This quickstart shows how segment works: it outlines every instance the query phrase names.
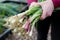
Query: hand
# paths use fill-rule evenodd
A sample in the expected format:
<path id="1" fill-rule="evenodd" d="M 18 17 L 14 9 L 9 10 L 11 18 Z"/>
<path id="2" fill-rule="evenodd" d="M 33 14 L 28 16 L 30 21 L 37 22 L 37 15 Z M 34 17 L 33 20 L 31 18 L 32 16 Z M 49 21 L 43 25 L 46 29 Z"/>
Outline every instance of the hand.
<path id="1" fill-rule="evenodd" d="M 32 7 L 38 5 L 42 7 L 43 13 L 42 11 L 42 16 L 39 18 L 42 20 L 44 20 L 46 17 L 51 16 L 54 9 L 54 6 L 52 0 L 46 0 L 46 1 L 38 3 L 39 2 L 35 2 L 31 3 L 30 7 Z"/>

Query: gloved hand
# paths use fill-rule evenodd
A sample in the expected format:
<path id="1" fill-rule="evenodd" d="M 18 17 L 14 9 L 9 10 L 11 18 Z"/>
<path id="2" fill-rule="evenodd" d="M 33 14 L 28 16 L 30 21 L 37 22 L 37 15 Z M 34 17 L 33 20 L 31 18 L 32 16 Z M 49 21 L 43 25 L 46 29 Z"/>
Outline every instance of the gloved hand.
<path id="1" fill-rule="evenodd" d="M 31 7 L 38 6 L 38 5 L 42 7 L 42 12 L 43 10 L 42 15 L 40 18 L 42 20 L 44 20 L 46 17 L 51 16 L 54 9 L 54 6 L 52 0 L 47 0 L 43 2 L 38 2 L 40 3 L 36 2 L 32 2 L 29 8 Z"/>

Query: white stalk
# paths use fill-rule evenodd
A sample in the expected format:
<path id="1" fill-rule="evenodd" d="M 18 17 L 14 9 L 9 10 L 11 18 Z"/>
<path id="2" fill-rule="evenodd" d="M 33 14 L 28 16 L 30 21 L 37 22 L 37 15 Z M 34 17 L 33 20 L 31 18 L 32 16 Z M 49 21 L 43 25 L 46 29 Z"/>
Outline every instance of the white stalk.
<path id="1" fill-rule="evenodd" d="M 33 25 L 31 28 L 30 34 L 29 32 L 29 36 L 32 36 L 34 27 Z"/>
<path id="2" fill-rule="evenodd" d="M 21 23 L 22 23 L 24 18 L 22 18 L 18 21 Z"/>
<path id="3" fill-rule="evenodd" d="M 28 10 L 22 13 L 19 13 L 17 16 L 20 18 L 24 17 L 26 15 L 28 15 L 26 14 L 30 11 Z"/>
<path id="4" fill-rule="evenodd" d="M 31 28 L 31 32 L 30 30 L 29 36 L 32 36 L 34 27 L 35 27 L 35 23 L 39 20 L 39 17 L 37 17 L 33 22 Z"/>

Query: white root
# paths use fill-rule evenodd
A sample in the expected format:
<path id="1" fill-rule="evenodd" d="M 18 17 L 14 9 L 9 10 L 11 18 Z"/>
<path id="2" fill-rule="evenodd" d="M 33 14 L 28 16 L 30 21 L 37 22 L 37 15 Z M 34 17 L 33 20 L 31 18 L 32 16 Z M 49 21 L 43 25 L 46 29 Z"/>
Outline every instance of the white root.
<path id="1" fill-rule="evenodd" d="M 12 16 L 4 20 L 6 20 L 6 24 L 3 25 L 8 27 L 6 28 L 13 29 L 13 31 L 12 31 L 14 34 L 17 34 L 17 35 L 22 35 L 28 38 L 29 35 L 26 34 L 26 31 L 24 30 L 25 24 L 23 25 L 23 23 L 22 23 L 24 18 L 23 17 L 26 16 L 27 13 L 28 13 L 29 10 L 26 11 L 17 15 L 19 15 Z M 18 34 L 17 34 L 18 31 Z M 30 34 L 31 35 L 31 33 Z M 27 35 L 27 36 L 26 36 Z"/>

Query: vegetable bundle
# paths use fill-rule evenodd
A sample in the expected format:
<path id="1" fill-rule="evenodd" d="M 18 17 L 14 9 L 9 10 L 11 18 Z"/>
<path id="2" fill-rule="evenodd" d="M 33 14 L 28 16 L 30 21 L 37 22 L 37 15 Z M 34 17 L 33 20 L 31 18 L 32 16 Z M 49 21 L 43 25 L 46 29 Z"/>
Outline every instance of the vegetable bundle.
<path id="1" fill-rule="evenodd" d="M 6 22 L 6 24 L 2 25 L 13 30 L 13 33 L 16 34 L 16 33 L 20 36 L 22 36 L 26 38 L 28 38 L 32 36 L 33 28 L 34 28 L 36 23 L 39 21 L 40 17 L 42 14 L 42 10 L 41 6 L 35 6 L 30 8 L 24 12 L 21 13 L 14 16 L 9 17 L 3 20 L 7 21 Z M 42 1 L 43 0 L 41 0 L 41 1 Z"/>
<path id="2" fill-rule="evenodd" d="M 39 22 L 40 17 L 42 13 L 42 10 L 40 6 L 35 6 L 30 8 L 24 12 L 21 13 L 14 16 L 8 17 L 9 18 L 5 19 L 6 23 L 7 24 L 3 25 L 13 30 L 14 34 L 17 33 L 19 34 L 17 35 L 20 35 L 24 37 L 25 35 L 26 38 L 32 36 L 33 29 L 35 26 L 35 24 L 38 20 Z"/>

